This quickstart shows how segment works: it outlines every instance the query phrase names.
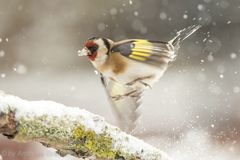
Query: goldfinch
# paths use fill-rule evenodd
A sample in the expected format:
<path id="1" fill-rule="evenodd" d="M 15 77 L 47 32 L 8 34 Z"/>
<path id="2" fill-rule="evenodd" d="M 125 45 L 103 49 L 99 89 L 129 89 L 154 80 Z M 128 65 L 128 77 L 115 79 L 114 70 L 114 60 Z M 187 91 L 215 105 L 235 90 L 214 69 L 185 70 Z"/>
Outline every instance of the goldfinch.
<path id="1" fill-rule="evenodd" d="M 162 76 L 166 70 L 169 63 L 175 60 L 180 42 L 184 40 L 201 27 L 200 25 L 194 25 L 177 32 L 174 38 L 167 42 L 142 39 L 129 39 L 116 42 L 106 38 L 94 37 L 87 40 L 84 45 L 84 48 L 78 52 L 80 56 L 87 56 L 90 61 L 99 73 L 101 81 L 105 88 L 114 110 L 116 111 L 120 124 L 120 128 L 128 132 L 132 131 L 135 126 L 135 122 L 138 117 L 137 109 L 141 103 L 141 98 L 145 90 L 152 87 Z"/>

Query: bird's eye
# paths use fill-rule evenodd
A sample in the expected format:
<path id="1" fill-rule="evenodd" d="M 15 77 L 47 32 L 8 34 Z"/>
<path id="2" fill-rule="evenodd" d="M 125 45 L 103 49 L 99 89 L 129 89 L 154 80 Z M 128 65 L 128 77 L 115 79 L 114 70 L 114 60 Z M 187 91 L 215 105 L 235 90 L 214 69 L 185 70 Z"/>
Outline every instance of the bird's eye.
<path id="1" fill-rule="evenodd" d="M 98 47 L 98 45 L 94 44 L 96 45 L 94 45 L 90 47 L 87 48 L 90 50 L 91 54 L 92 53 L 96 51 L 97 51 Z"/>

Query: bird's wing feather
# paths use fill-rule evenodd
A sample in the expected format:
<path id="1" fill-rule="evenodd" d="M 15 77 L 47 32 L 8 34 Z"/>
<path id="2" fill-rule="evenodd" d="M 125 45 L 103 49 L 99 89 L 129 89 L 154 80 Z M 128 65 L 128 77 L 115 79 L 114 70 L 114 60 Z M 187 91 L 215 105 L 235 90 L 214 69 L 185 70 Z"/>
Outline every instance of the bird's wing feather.
<path id="1" fill-rule="evenodd" d="M 111 105 L 116 113 L 120 124 L 120 128 L 121 128 L 127 132 L 131 132 L 135 128 L 135 124 L 137 119 L 139 115 L 137 110 L 141 103 L 141 99 L 143 91 L 144 90 L 138 90 L 123 84 L 121 84 L 110 79 L 105 77 L 101 74 L 101 79 L 102 83 L 104 86 L 108 96 L 109 100 L 111 103 Z"/>
<path id="2" fill-rule="evenodd" d="M 153 65 L 158 66 L 164 63 L 174 60 L 176 55 L 175 54 L 174 46 L 167 42 L 155 41 L 146 40 L 142 39 L 133 39 L 129 40 L 126 40 L 118 42 L 112 47 L 111 52 L 118 52 L 122 54 L 124 56 L 133 60 Z"/>
<path id="3" fill-rule="evenodd" d="M 118 42 L 115 43 L 111 50 L 111 52 L 119 52 L 124 56 L 137 61 L 157 66 L 161 66 L 162 63 L 167 63 L 175 60 L 176 56 L 176 52 L 179 48 L 179 43 L 186 39 L 188 37 L 196 31 L 202 26 L 198 25 L 192 25 L 182 30 L 178 31 L 176 36 L 171 40 L 168 42 L 140 39 L 131 39 L 125 40 Z"/>

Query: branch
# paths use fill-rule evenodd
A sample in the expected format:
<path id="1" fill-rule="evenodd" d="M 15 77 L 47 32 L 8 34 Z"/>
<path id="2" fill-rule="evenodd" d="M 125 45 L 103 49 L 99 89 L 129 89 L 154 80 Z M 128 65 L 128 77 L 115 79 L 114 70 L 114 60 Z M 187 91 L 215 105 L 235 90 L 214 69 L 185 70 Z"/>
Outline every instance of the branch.
<path id="1" fill-rule="evenodd" d="M 4 94 L 0 91 L 0 133 L 10 138 L 14 138 L 15 140 L 24 142 L 29 141 L 34 141 L 39 142 L 48 147 L 55 148 L 59 154 L 63 156 L 67 154 L 82 158 L 101 159 L 137 160 L 169 160 L 166 154 L 136 138 L 123 132 L 119 129 L 105 122 L 104 118 L 93 114 L 85 110 L 82 110 L 76 107 L 69 107 L 50 101 L 26 101 L 14 96 Z"/>

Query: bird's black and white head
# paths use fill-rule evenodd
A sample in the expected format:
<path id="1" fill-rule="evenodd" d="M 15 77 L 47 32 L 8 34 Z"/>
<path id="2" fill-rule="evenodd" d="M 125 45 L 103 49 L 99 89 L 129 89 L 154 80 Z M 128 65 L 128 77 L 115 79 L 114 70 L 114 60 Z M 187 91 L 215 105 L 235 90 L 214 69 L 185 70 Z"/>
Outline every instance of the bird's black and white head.
<path id="1" fill-rule="evenodd" d="M 110 52 L 111 47 L 113 43 L 113 41 L 109 39 L 104 38 L 92 37 L 85 42 L 84 47 L 81 51 L 78 52 L 78 55 L 81 56 L 89 56 L 87 57 L 91 60 L 89 61 L 94 61 L 98 59 L 103 59 L 101 58 L 107 57 L 107 56 Z"/>

